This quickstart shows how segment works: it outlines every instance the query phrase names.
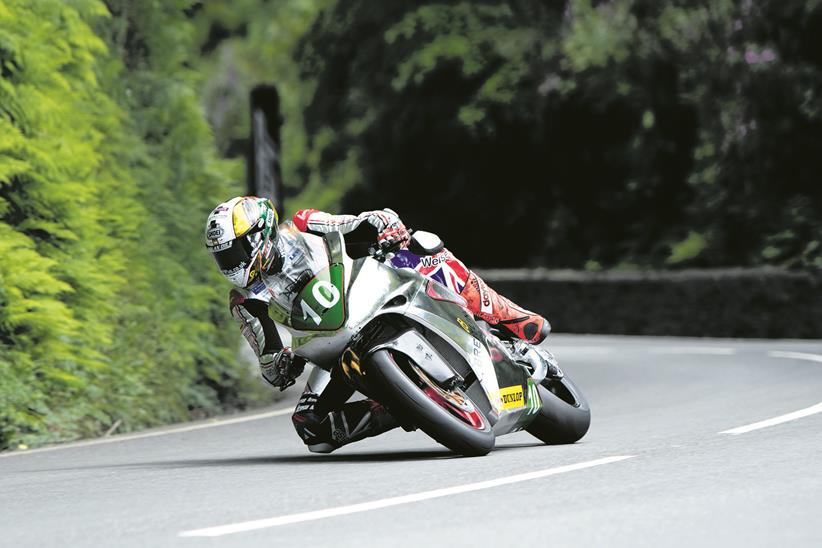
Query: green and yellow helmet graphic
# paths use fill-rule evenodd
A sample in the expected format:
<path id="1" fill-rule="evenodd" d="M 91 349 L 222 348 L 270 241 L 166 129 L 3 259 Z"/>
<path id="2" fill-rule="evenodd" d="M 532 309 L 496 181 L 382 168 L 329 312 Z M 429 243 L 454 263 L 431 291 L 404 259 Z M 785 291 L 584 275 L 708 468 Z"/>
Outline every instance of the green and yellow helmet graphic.
<path id="1" fill-rule="evenodd" d="M 277 212 L 269 199 L 250 196 L 234 197 L 218 205 L 210 214 L 207 220 L 205 229 L 206 247 L 213 254 L 222 274 L 233 284 L 239 287 L 245 287 L 269 267 L 275 255 L 278 219 Z"/>

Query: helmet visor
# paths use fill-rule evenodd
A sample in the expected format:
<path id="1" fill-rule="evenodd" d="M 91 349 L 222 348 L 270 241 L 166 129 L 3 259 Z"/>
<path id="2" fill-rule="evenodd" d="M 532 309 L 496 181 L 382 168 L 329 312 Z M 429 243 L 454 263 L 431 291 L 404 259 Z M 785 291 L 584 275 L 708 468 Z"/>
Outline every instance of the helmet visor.
<path id="1" fill-rule="evenodd" d="M 244 270 L 250 266 L 251 262 L 251 244 L 247 237 L 241 237 L 233 240 L 229 248 L 215 252 L 213 254 L 220 270 L 227 275 Z"/>

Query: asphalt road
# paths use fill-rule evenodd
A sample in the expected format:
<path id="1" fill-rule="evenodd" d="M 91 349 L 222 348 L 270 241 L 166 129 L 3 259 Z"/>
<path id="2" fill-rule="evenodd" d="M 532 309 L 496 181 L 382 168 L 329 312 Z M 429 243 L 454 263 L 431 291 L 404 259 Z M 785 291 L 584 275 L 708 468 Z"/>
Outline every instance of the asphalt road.
<path id="1" fill-rule="evenodd" d="M 137 438 L 108 438 L 104 442 L 0 455 L 0 544 L 7 546 L 454 546 L 710 546 L 822 546 L 822 368 L 822 342 L 742 341 L 653 338 L 554 336 L 550 342 L 565 369 L 589 397 L 594 415 L 591 430 L 581 442 L 566 446 L 543 446 L 525 432 L 499 438 L 496 451 L 483 458 L 455 458 L 421 433 L 393 432 L 346 447 L 328 456 L 309 454 L 295 435 L 286 412 L 151 431 Z M 779 416 L 785 422 L 756 424 Z"/>

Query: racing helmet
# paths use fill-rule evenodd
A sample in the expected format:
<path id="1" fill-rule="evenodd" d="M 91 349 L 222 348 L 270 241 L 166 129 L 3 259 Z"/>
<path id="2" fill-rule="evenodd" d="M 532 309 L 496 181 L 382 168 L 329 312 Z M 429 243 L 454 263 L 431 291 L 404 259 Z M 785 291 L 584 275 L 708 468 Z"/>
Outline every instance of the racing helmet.
<path id="1" fill-rule="evenodd" d="M 213 255 L 222 274 L 233 284 L 238 287 L 246 287 L 259 278 L 262 273 L 271 274 L 282 268 L 282 257 L 277 247 L 278 227 L 278 215 L 270 199 L 251 196 L 243 196 L 234 198 L 220 204 L 209 214 L 205 229 L 206 247 Z"/>

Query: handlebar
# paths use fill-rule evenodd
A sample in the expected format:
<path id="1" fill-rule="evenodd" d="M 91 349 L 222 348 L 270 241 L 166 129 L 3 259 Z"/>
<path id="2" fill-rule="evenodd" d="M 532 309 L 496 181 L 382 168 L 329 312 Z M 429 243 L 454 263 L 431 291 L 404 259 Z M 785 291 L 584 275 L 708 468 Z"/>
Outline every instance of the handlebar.
<path id="1" fill-rule="evenodd" d="M 388 258 L 389 254 L 399 251 L 402 247 L 403 243 L 402 241 L 396 241 L 392 239 L 384 239 L 386 240 L 379 241 L 369 247 L 368 252 L 371 257 L 381 262 L 385 262 Z"/>

